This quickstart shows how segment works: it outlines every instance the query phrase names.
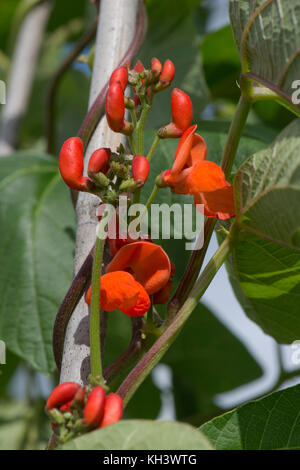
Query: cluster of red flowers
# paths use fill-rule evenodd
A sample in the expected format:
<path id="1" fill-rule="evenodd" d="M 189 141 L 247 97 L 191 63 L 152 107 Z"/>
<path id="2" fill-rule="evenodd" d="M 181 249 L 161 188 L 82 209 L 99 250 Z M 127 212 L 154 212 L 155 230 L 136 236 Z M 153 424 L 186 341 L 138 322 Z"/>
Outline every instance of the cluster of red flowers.
<path id="1" fill-rule="evenodd" d="M 66 441 L 74 435 L 79 435 L 96 428 L 103 428 L 120 420 L 123 412 L 123 401 L 119 395 L 112 393 L 107 394 L 102 386 L 88 387 L 82 387 L 78 384 L 74 382 L 66 382 L 57 386 L 52 392 L 48 398 L 46 405 L 46 411 L 50 417 L 52 429 L 62 442 Z"/>
<path id="2" fill-rule="evenodd" d="M 226 181 L 223 171 L 217 164 L 206 160 L 207 149 L 204 139 L 196 133 L 197 125 L 192 125 L 193 115 L 193 108 L 190 96 L 176 88 L 172 91 L 171 100 L 172 121 L 158 130 L 157 135 L 159 139 L 179 138 L 172 168 L 164 171 L 156 178 L 156 185 L 160 187 L 170 187 L 172 191 L 178 194 L 193 194 L 195 204 L 204 204 L 204 215 L 225 220 L 235 215 L 232 186 Z M 146 235 L 138 240 L 133 239 L 130 234 L 120 235 L 118 228 L 116 238 L 108 237 L 112 258 L 100 280 L 100 308 L 109 312 L 117 309 L 131 317 L 142 316 L 150 309 L 152 295 L 154 305 L 166 303 L 170 295 L 174 268 L 166 252 Z M 63 145 L 60 153 L 59 164 L 61 175 L 67 185 L 73 190 L 88 191 L 101 197 L 101 207 L 104 208 L 106 203 L 117 205 L 118 196 L 122 193 L 135 192 L 145 184 L 149 174 L 149 156 L 126 154 L 122 145 L 114 152 L 107 148 L 100 148 L 93 153 L 88 164 L 88 176 L 83 176 L 84 167 L 83 158 L 84 151 L 82 142 L 77 136 L 67 140 Z M 134 112 L 136 117 L 140 117 L 144 107 L 151 107 L 153 96 L 170 85 L 175 75 L 175 65 L 168 59 L 163 66 L 158 59 L 153 58 L 150 70 L 146 70 L 140 61 L 131 71 L 125 66 L 117 68 L 111 75 L 105 102 L 105 109 L 108 125 L 113 131 L 127 135 L 132 141 L 132 135 L 135 130 L 135 121 L 130 122 L 125 119 L 126 107 Z M 110 394 L 106 397 L 104 389 L 100 386 L 85 388 L 73 383 L 65 383 L 58 386 L 49 397 L 47 404 L 47 410 L 53 422 L 54 430 L 60 429 L 62 433 L 71 428 L 80 431 L 104 426 L 120 419 L 122 412 L 122 400 L 118 395 Z M 128 84 L 133 88 L 133 99 L 125 97 L 125 90 Z M 86 293 L 86 302 L 90 306 L 92 285 Z"/>

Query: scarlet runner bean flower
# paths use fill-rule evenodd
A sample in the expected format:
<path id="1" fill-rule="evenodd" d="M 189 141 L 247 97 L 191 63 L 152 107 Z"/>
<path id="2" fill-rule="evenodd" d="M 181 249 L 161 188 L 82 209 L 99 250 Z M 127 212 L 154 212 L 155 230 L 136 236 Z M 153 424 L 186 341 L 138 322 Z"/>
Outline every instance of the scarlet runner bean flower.
<path id="1" fill-rule="evenodd" d="M 134 180 L 138 185 L 139 187 L 143 185 L 147 180 L 149 173 L 150 167 L 149 162 L 145 156 L 141 155 L 135 155 L 132 162 L 132 175 Z"/>
<path id="2" fill-rule="evenodd" d="M 197 126 L 192 126 L 185 131 L 180 140 L 175 155 L 174 163 L 171 170 L 167 170 L 161 175 L 161 179 L 165 185 L 170 186 L 173 192 L 181 194 L 190 194 L 194 196 L 195 204 L 204 204 L 204 214 L 209 217 L 215 217 L 224 220 L 235 216 L 235 210 L 233 192 L 232 186 L 226 181 L 225 176 L 221 168 L 213 162 L 206 161 L 206 145 L 202 137 L 195 133 Z"/>
<path id="3" fill-rule="evenodd" d="M 114 82 L 118 82 L 120 83 L 123 90 L 124 92 L 125 90 L 127 85 L 128 77 L 128 68 L 124 66 L 122 66 L 115 69 L 110 78 L 109 85 L 109 86 L 113 84 Z"/>
<path id="4" fill-rule="evenodd" d="M 193 109 L 192 102 L 189 96 L 180 89 L 175 88 L 172 92 L 171 97 L 171 102 L 172 122 L 165 126 L 159 129 L 157 133 L 160 138 L 176 138 L 181 137 L 184 131 L 191 125 L 193 117 Z"/>
<path id="5" fill-rule="evenodd" d="M 132 124 L 124 119 L 125 113 L 124 91 L 120 82 L 114 82 L 110 85 L 106 95 L 105 104 L 105 109 L 107 120 L 109 126 L 113 131 L 122 133 L 126 135 L 131 135 L 134 129 Z"/>
<path id="6" fill-rule="evenodd" d="M 101 148 L 94 151 L 89 160 L 88 167 L 88 175 L 92 175 L 96 174 L 100 172 L 104 174 L 106 174 L 109 169 L 109 161 L 111 154 L 111 150 L 108 148 Z"/>
<path id="7" fill-rule="evenodd" d="M 93 182 L 88 178 L 83 176 L 83 168 L 84 170 L 83 157 L 84 153 L 83 148 L 83 144 L 80 138 L 76 137 L 72 137 L 65 141 L 61 149 L 59 159 L 59 169 L 62 177 L 66 184 L 73 190 L 88 191 L 93 187 Z"/>
<path id="8" fill-rule="evenodd" d="M 103 417 L 100 423 L 100 428 L 106 427 L 107 426 L 113 424 L 121 419 L 123 411 L 123 403 L 122 399 L 119 395 L 114 393 L 111 393 L 107 395 L 105 403 Z"/>
<path id="9" fill-rule="evenodd" d="M 165 286 L 169 280 L 171 275 L 171 264 L 168 256 L 164 250 L 159 246 L 145 241 L 139 241 L 123 246 L 116 254 L 112 261 L 106 266 L 106 273 L 111 273 L 115 271 L 130 271 L 134 277 L 145 289 L 148 293 L 150 295 L 160 291 Z"/>
<path id="10" fill-rule="evenodd" d="M 49 396 L 46 405 L 46 410 L 50 410 L 54 408 L 59 408 L 69 402 L 73 399 L 77 391 L 80 389 L 80 385 L 74 382 L 64 382 L 66 383 L 59 384 L 52 392 Z"/>
<path id="11" fill-rule="evenodd" d="M 150 309 L 150 299 L 144 287 L 138 282 L 134 278 L 130 273 L 121 270 L 117 270 L 101 276 L 100 283 L 100 307 L 104 310 L 109 312 L 118 309 L 128 316 L 133 317 L 143 316 Z M 89 306 L 91 302 L 91 293 L 92 287 L 90 286 L 86 295 L 86 302 Z"/>
<path id="12" fill-rule="evenodd" d="M 104 388 L 100 386 L 95 386 L 88 396 L 86 404 L 83 411 L 83 419 L 85 424 L 92 428 L 98 427 L 103 416 L 106 398 L 106 394 Z"/>
<path id="13" fill-rule="evenodd" d="M 163 66 L 162 71 L 160 75 L 160 81 L 161 89 L 165 89 L 166 88 L 170 85 L 174 78 L 175 74 L 175 67 L 172 61 L 168 59 L 169 60 L 166 60 Z"/>

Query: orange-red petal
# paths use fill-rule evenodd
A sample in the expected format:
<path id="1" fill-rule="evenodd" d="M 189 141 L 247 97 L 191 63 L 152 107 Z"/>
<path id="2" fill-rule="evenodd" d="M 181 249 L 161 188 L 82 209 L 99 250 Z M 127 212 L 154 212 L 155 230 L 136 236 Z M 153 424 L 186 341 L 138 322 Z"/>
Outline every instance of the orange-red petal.
<path id="1" fill-rule="evenodd" d="M 116 271 L 104 275 L 101 277 L 100 286 L 100 305 L 102 309 L 109 312 L 118 309 L 130 317 L 142 316 L 150 309 L 150 300 L 149 296 L 144 288 L 140 283 L 136 281 L 130 273 L 123 271 Z M 86 302 L 89 306 L 91 302 L 91 285 L 86 295 Z"/>
<path id="2" fill-rule="evenodd" d="M 230 218 L 235 216 L 235 208 L 233 191 L 233 187 L 228 183 L 226 183 L 226 186 L 220 189 L 213 191 L 200 193 L 194 196 L 195 204 L 204 204 L 204 215 L 211 217 L 216 217 L 221 220 L 226 220 Z"/>
<path id="3" fill-rule="evenodd" d="M 189 193 L 194 195 L 201 192 L 208 192 L 223 188 L 227 184 L 224 173 L 220 167 L 216 163 L 209 161 L 201 161 L 195 165 L 187 178 L 186 182 L 187 188 Z"/>
<path id="4" fill-rule="evenodd" d="M 130 270 L 136 280 L 143 286 L 149 295 L 159 291 L 169 281 L 171 270 L 171 264 L 168 256 L 162 248 L 156 244 L 142 241 L 123 246 L 117 253 L 111 262 L 107 265 L 106 272 L 109 273 L 115 271 Z"/>

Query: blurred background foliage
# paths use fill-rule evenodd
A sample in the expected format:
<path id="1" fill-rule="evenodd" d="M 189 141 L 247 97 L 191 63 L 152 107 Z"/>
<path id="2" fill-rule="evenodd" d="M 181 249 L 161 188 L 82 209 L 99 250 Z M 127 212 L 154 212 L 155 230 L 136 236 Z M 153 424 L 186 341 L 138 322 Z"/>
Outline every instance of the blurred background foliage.
<path id="1" fill-rule="evenodd" d="M 240 63 L 229 24 L 212 31 L 211 18 L 217 5 L 216 1 L 184 0 L 146 0 L 149 23 L 147 35 L 138 57 L 147 66 L 153 56 L 172 59 L 176 66 L 175 86 L 182 88 L 192 96 L 196 119 L 209 145 L 210 159 L 219 161 L 239 93 L 237 82 L 240 74 Z M 260 377 L 263 371 L 241 342 L 204 305 L 200 305 L 183 332 L 162 361 L 171 368 L 176 418 L 199 426 L 208 419 L 223 412 L 215 405 L 214 395 L 231 390 Z M 0 314 L 0 338 L 8 342 L 6 364 L 0 366 L 0 449 L 43 448 L 50 434 L 50 427 L 44 413 L 43 401 L 58 378 L 52 357 L 43 362 L 38 359 L 36 366 L 28 350 L 5 336 L 8 329 L 4 317 L 14 314 L 14 307 L 7 304 Z M 45 135 L 46 97 L 51 77 L 75 43 L 92 24 L 96 7 L 87 0 L 56 0 L 43 42 L 29 106 L 21 127 L 18 150 L 44 153 L 46 146 Z M 58 90 L 55 105 L 55 158 L 64 140 L 77 132 L 86 113 L 91 75 L 87 64 L 76 63 L 65 73 Z M 51 330 L 57 309 L 72 276 L 72 256 L 74 245 L 75 218 L 67 189 L 61 186 L 45 204 L 45 213 L 57 218 L 61 203 L 70 214 L 67 221 L 60 220 L 61 233 L 71 233 L 67 240 L 64 235 L 61 251 L 57 251 L 57 259 L 62 256 L 66 274 L 50 308 L 41 306 L 38 314 L 47 316 L 47 345 L 36 345 L 35 356 L 38 357 L 39 348 L 51 355 Z M 270 142 L 278 130 L 283 128 L 294 116 L 275 103 L 258 103 L 252 109 L 239 152 L 239 162 Z M 9 68 L 17 35 L 20 0 L 0 0 L 0 79 L 9 81 Z M 162 392 L 150 376 L 139 390 L 126 411 L 126 417 L 155 419 L 159 414 L 162 404 Z M 125 349 L 130 337 L 130 324 L 127 318 L 116 312 L 109 320 L 105 361 L 107 365 Z M 161 95 L 150 116 L 149 129 L 170 121 L 170 91 Z M 166 143 L 160 150 L 161 156 L 153 172 L 157 174 L 173 156 L 175 142 Z M 32 189 L 38 183 L 35 178 L 29 185 L 26 181 L 19 199 L 35 200 L 38 192 Z M 163 242 L 171 257 L 183 249 L 182 241 Z M 175 285 L 182 274 L 187 257 L 177 257 Z M 56 277 L 55 266 L 47 269 L 47 278 Z M 30 320 L 31 311 L 29 306 L 21 311 Z M 0 267 L 1 279 L 5 279 L 7 274 Z M 51 157 L 51 168 L 57 162 Z M 54 170 L 49 168 L 49 180 Z M 40 166 L 48 164 L 48 160 L 43 161 Z M 51 239 L 47 248 L 51 252 Z M 57 246 L 57 240 L 53 239 L 52 244 Z M 28 342 L 33 341 L 28 332 Z"/>

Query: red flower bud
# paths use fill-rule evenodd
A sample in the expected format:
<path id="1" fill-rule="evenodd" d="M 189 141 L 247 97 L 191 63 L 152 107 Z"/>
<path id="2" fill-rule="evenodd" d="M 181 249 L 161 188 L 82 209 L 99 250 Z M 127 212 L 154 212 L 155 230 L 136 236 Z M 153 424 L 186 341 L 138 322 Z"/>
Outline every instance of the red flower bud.
<path id="1" fill-rule="evenodd" d="M 70 412 L 71 410 L 70 406 L 73 401 L 74 400 L 70 400 L 59 408 L 61 412 L 62 411 L 66 411 Z"/>
<path id="2" fill-rule="evenodd" d="M 46 408 L 49 410 L 60 407 L 68 402 L 73 399 L 77 391 L 80 387 L 80 385 L 76 383 L 72 382 L 64 382 L 66 383 L 59 384 L 52 392 L 48 398 L 46 405 Z"/>
<path id="3" fill-rule="evenodd" d="M 100 171 L 105 174 L 106 174 L 109 168 L 109 161 L 111 154 L 111 150 L 108 148 L 100 148 L 93 152 L 93 153 L 90 158 L 88 165 L 88 174 L 96 174 L 100 172 Z"/>
<path id="4" fill-rule="evenodd" d="M 159 75 L 161 73 L 162 69 L 162 65 L 160 61 L 156 58 L 153 58 L 151 64 L 151 72 L 155 75 Z"/>
<path id="5" fill-rule="evenodd" d="M 180 137 L 184 131 L 190 126 L 193 118 L 193 108 L 191 100 L 189 96 L 180 89 L 175 88 L 172 92 L 171 99 L 172 120 L 176 127 L 181 130 Z"/>
<path id="6" fill-rule="evenodd" d="M 119 82 L 121 85 L 124 92 L 127 85 L 128 77 L 128 71 L 127 67 L 123 66 L 121 66 L 114 70 L 110 78 L 109 85 L 109 87 L 112 83 L 117 82 Z"/>
<path id="7" fill-rule="evenodd" d="M 84 387 L 80 387 L 77 391 L 72 402 L 74 404 L 82 404 L 84 403 L 85 395 L 86 388 Z"/>
<path id="8" fill-rule="evenodd" d="M 100 422 L 104 412 L 106 397 L 104 388 L 100 386 L 97 386 L 89 393 L 86 404 L 84 408 L 83 417 L 85 424 L 89 426 L 94 428 L 98 426 Z"/>
<path id="9" fill-rule="evenodd" d="M 171 99 L 172 122 L 156 131 L 160 138 L 176 138 L 181 137 L 185 130 L 189 128 L 191 124 L 193 116 L 193 109 L 191 100 L 189 96 L 180 89 L 175 88 L 172 92 Z"/>
<path id="10" fill-rule="evenodd" d="M 141 61 L 138 61 L 134 67 L 133 70 L 138 73 L 142 73 L 144 71 L 144 67 Z"/>
<path id="11" fill-rule="evenodd" d="M 124 119 L 125 113 L 124 92 L 120 83 L 121 82 L 113 82 L 110 86 L 107 92 L 106 96 L 105 105 L 105 109 L 107 120 L 109 126 L 113 131 L 122 133 L 126 135 L 130 135 L 133 130 L 133 125 Z"/>
<path id="12" fill-rule="evenodd" d="M 140 185 L 143 185 L 147 180 L 149 173 L 150 167 L 149 162 L 145 156 L 141 155 L 135 155 L 132 162 L 132 173 L 134 181 Z"/>
<path id="13" fill-rule="evenodd" d="M 65 141 L 61 149 L 59 159 L 59 169 L 62 177 L 65 182 L 71 189 L 84 191 L 88 190 L 90 181 L 89 179 L 83 176 L 83 171 L 84 167 L 83 160 L 83 144 L 80 138 L 76 137 L 72 137 Z"/>
<path id="14" fill-rule="evenodd" d="M 174 78 L 175 74 L 175 67 L 172 61 L 168 59 L 168 60 L 165 61 L 160 77 L 160 81 L 164 86 L 164 88 L 168 87 L 170 85 Z"/>
<path id="15" fill-rule="evenodd" d="M 122 398 L 118 395 L 114 393 L 110 393 L 106 398 L 104 409 L 104 413 L 99 427 L 103 428 L 104 427 L 114 423 L 120 420 L 122 416 L 123 410 L 123 402 Z"/>

